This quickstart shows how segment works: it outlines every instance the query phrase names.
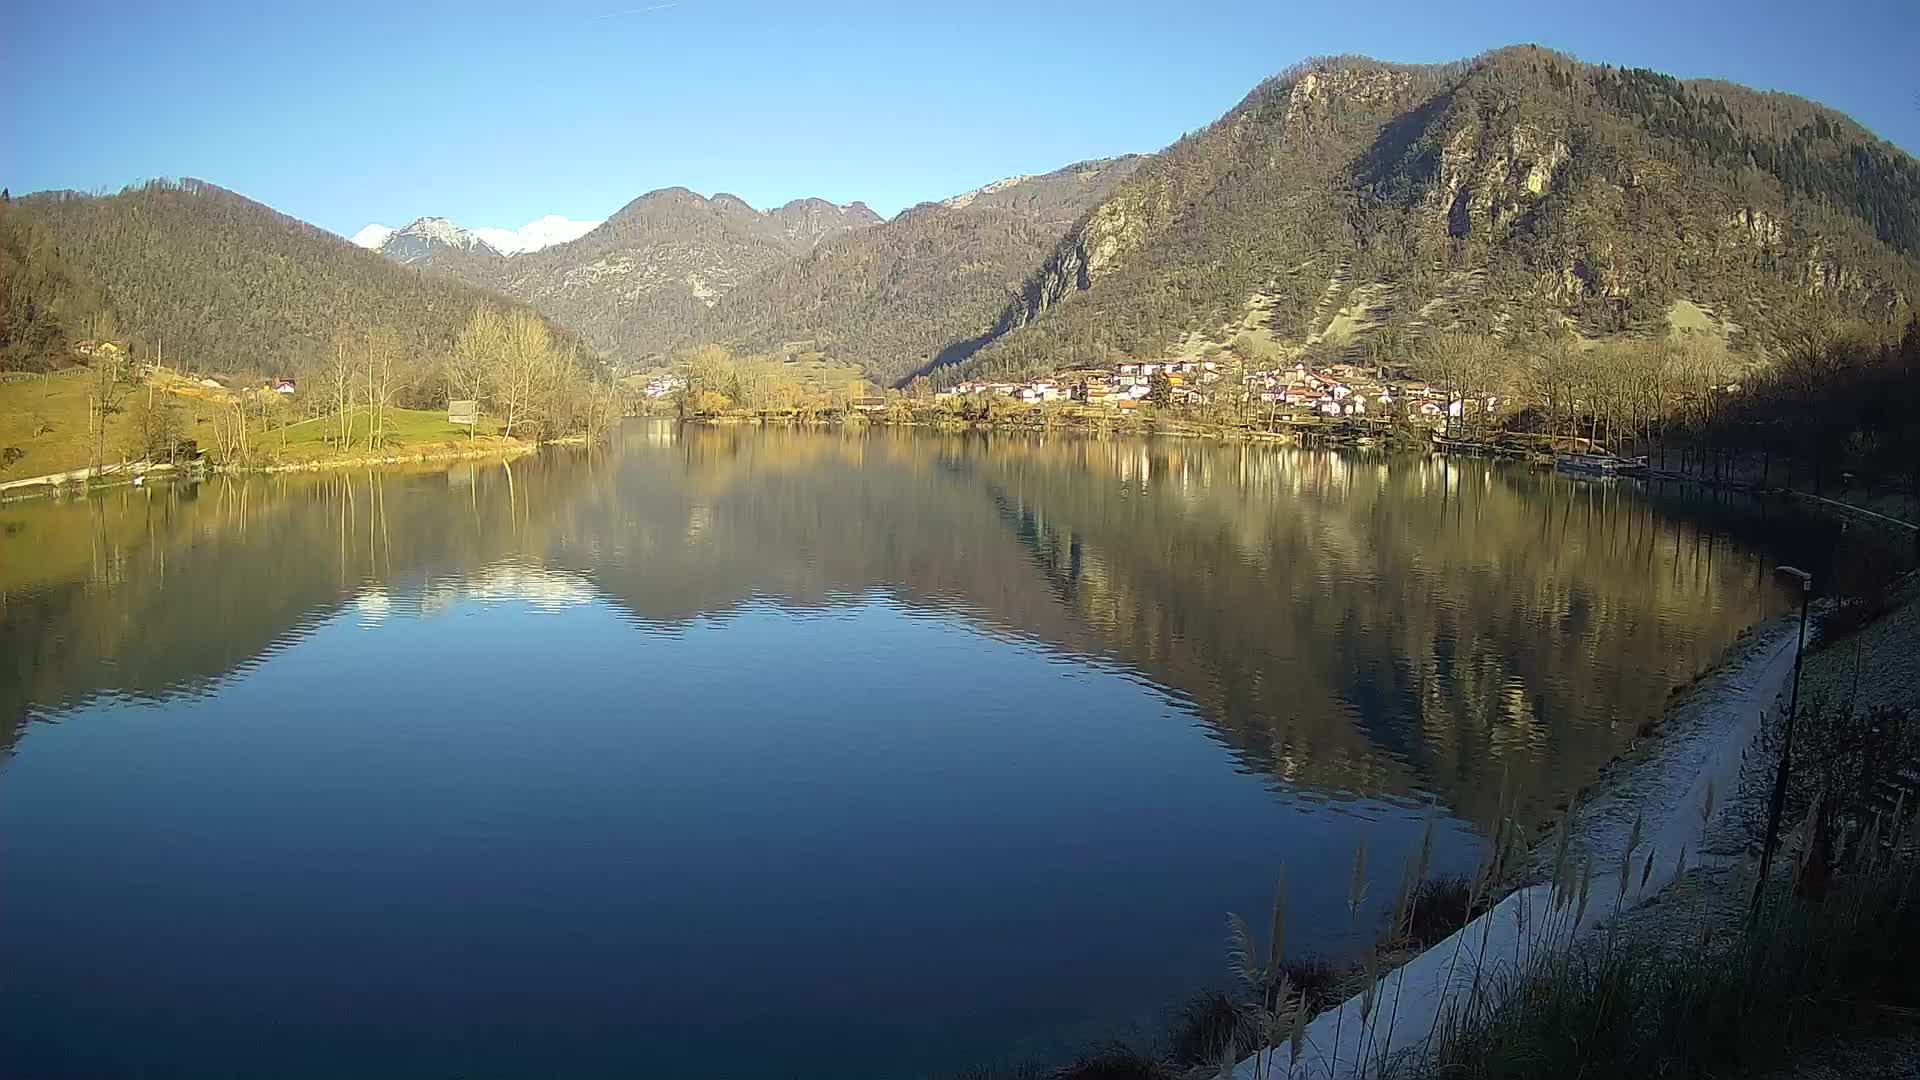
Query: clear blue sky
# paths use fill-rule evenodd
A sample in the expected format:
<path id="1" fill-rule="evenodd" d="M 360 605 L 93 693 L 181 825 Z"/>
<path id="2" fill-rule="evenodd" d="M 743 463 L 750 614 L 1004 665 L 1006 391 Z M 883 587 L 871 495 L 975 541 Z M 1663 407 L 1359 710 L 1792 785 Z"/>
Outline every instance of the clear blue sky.
<path id="1" fill-rule="evenodd" d="M 1478 5 L 1251 0 L 1061 4 L 1022 2 L 851 4 L 717 0 L 558 0 L 538 4 L 382 2 L 199 3 L 62 0 L 16 5 L 0 22 L 0 182 L 18 193 L 52 187 L 113 189 L 149 176 L 198 175 L 340 233 L 436 213 L 470 225 L 516 226 L 544 213 L 600 218 L 646 190 L 673 185 L 732 192 L 761 207 L 808 195 L 867 202 L 884 214 L 1014 173 L 1044 171 L 1078 159 L 1154 149 L 1220 115 L 1262 78 L 1308 55 L 1350 51 L 1414 63 L 1457 59 L 1503 44 L 1534 41 L 1587 59 L 1791 91 L 1836 107 L 1911 152 L 1920 148 L 1920 1 L 1840 0 L 1825 2 L 1639 0 L 1571 5 L 1544 0 Z"/>

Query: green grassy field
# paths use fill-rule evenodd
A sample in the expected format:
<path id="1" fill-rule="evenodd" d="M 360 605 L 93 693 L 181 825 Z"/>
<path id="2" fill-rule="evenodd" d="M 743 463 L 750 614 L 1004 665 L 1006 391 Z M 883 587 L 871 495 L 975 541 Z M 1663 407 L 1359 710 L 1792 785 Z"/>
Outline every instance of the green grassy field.
<path id="1" fill-rule="evenodd" d="M 96 444 L 89 420 L 87 371 L 74 369 L 47 376 L 0 380 L 0 459 L 0 481 L 79 469 L 92 463 Z M 108 415 L 102 457 L 108 462 L 119 462 L 125 454 L 136 454 L 149 403 L 146 387 L 129 388 L 121 402 L 121 411 Z M 200 413 L 195 409 L 192 417 L 182 416 L 190 429 Z"/>
<path id="2" fill-rule="evenodd" d="M 349 446 L 339 447 L 339 422 L 332 417 L 269 423 L 250 432 L 254 465 L 299 465 L 446 451 L 506 449 L 520 444 L 499 436 L 500 421 L 484 416 L 472 434 L 447 422 L 444 410 L 386 409 L 382 445 L 370 451 L 365 444 L 372 418 L 365 408 L 354 413 Z M 44 377 L 6 378 L 0 386 L 0 482 L 80 469 L 93 463 L 96 441 L 89 422 L 87 371 L 75 369 Z M 169 403 L 178 408 L 183 438 L 193 440 L 203 450 L 218 452 L 217 417 L 231 392 L 190 386 L 179 393 L 160 385 L 127 387 L 117 412 L 108 416 L 101 457 L 106 464 L 139 458 L 149 409 Z"/>
<path id="3" fill-rule="evenodd" d="M 339 449 L 340 424 L 337 417 L 329 416 L 310 419 L 267 430 L 255 436 L 255 451 L 273 459 L 272 464 L 310 464 L 336 458 L 347 459 L 419 453 L 435 449 L 481 449 L 516 445 L 518 441 L 500 437 L 501 422 L 491 417 L 483 417 L 470 436 L 466 427 L 450 424 L 443 410 L 386 409 L 383 424 L 385 436 L 380 447 L 369 451 L 365 443 L 373 418 L 366 409 L 357 410 L 352 417 L 348 450 Z"/>

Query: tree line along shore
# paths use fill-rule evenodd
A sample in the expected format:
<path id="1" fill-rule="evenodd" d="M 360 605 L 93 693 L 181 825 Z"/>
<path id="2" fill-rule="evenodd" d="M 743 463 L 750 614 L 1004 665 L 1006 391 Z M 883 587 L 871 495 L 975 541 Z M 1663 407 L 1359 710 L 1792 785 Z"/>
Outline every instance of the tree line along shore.
<path id="1" fill-rule="evenodd" d="M 856 370 L 810 367 L 776 356 L 739 356 L 714 344 L 687 350 L 627 385 L 636 407 L 700 422 L 880 423 L 953 429 L 1081 430 L 1283 440 L 1353 442 L 1523 455 L 1594 446 L 1642 456 L 1666 473 L 1760 489 L 1790 489 L 1866 503 L 1900 518 L 1920 520 L 1920 314 L 1900 324 L 1818 323 L 1807 325 L 1792 348 L 1764 365 L 1740 359 L 1712 334 L 1680 331 L 1658 338 L 1587 341 L 1567 333 L 1514 341 L 1481 334 L 1443 332 L 1403 351 L 1383 351 L 1365 361 L 1292 356 L 1251 335 L 1187 358 L 1064 368 L 1054 375 L 1022 382 L 937 388 L 925 375 L 884 391 L 860 380 Z"/>

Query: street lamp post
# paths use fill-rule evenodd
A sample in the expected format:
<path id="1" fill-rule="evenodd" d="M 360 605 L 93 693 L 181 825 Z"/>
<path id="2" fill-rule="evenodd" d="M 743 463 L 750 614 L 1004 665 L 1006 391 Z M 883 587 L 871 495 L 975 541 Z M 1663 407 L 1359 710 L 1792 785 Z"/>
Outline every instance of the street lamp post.
<path id="1" fill-rule="evenodd" d="M 1797 706 L 1813 579 L 1809 572 L 1795 567 L 1783 565 L 1775 569 L 1780 573 L 1800 580 L 1802 600 L 1792 688 L 1775 783 L 1771 795 L 1767 827 L 1763 842 L 1762 856 L 1750 914 L 1750 925 L 1758 921 L 1762 897 L 1776 850 L 1790 772 L 1794 733 L 1797 719 Z"/>

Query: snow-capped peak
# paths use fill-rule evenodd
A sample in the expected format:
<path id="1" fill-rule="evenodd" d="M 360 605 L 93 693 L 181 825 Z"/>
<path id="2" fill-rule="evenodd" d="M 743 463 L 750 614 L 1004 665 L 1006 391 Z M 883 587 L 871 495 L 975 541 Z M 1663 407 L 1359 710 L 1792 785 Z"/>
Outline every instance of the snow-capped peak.
<path id="1" fill-rule="evenodd" d="M 491 246 L 473 232 L 442 217 L 423 217 L 416 219 L 398 231 L 398 235 L 413 237 L 457 247 L 467 250 Z"/>
<path id="2" fill-rule="evenodd" d="M 504 254 L 511 255 L 530 252 L 577 239 L 600 225 L 601 221 L 579 221 L 552 214 L 541 217 L 517 229 L 512 230 L 494 227 L 473 229 L 476 235 Z"/>
<path id="3" fill-rule="evenodd" d="M 431 245 L 438 243 L 477 253 L 491 253 L 507 256 L 531 252 L 577 239 L 603 223 L 599 220 L 585 221 L 569 219 L 560 215 L 545 215 L 517 229 L 486 227 L 468 229 L 441 217 L 421 217 L 398 229 L 378 224 L 369 224 L 354 234 L 350 241 L 360 246 L 382 251 L 402 261 L 412 261 L 426 254 Z"/>
<path id="4" fill-rule="evenodd" d="M 443 218 L 423 217 L 414 220 L 404 227 L 390 232 L 381 243 L 379 250 L 389 258 L 404 264 L 427 262 L 450 250 L 485 257 L 501 257 L 501 252 L 471 232 Z"/>
<path id="5" fill-rule="evenodd" d="M 350 242 L 358 246 L 378 251 L 395 231 L 392 227 L 374 223 L 366 225 L 350 238 Z"/>

